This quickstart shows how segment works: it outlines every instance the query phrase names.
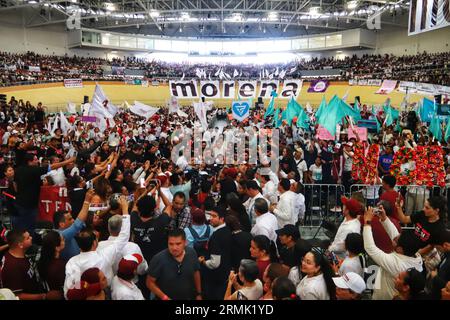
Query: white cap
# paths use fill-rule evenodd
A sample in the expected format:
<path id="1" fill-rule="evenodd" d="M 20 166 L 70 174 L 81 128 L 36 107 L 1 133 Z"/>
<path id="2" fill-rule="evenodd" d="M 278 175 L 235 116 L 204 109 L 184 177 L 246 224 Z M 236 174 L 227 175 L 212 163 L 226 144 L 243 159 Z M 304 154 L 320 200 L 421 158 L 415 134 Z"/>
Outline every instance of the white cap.
<path id="1" fill-rule="evenodd" d="M 291 179 L 289 180 L 291 185 L 295 184 L 297 182 L 293 179 Z"/>
<path id="2" fill-rule="evenodd" d="M 0 300 L 19 300 L 19 298 L 9 289 L 0 289 Z"/>
<path id="3" fill-rule="evenodd" d="M 345 289 L 349 289 L 354 292 L 358 294 L 360 294 L 366 289 L 366 285 L 362 277 L 359 275 L 353 272 L 349 272 L 340 277 L 336 277 L 332 278 L 335 284 L 338 288 Z"/>

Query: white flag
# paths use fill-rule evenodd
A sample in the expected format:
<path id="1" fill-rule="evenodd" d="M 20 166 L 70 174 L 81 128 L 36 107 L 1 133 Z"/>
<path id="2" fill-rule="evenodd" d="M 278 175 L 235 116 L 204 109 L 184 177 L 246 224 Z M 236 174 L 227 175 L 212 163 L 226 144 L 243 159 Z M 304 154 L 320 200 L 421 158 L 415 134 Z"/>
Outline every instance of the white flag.
<path id="1" fill-rule="evenodd" d="M 313 111 L 310 103 L 308 101 L 306 105 L 306 110 L 308 113 L 312 113 Z"/>
<path id="2" fill-rule="evenodd" d="M 239 72 L 235 69 L 234 68 L 233 77 L 233 78 L 237 77 L 239 74 Z"/>
<path id="3" fill-rule="evenodd" d="M 198 68 L 196 68 L 196 75 L 198 78 L 202 78 L 202 73 L 200 69 Z"/>
<path id="4" fill-rule="evenodd" d="M 343 97 L 342 98 L 342 99 L 345 103 L 347 99 L 349 94 L 349 89 L 347 89 L 347 90 Z"/>
<path id="5" fill-rule="evenodd" d="M 187 114 L 183 111 L 180 109 L 178 109 L 177 112 L 178 116 L 187 118 L 188 116 L 188 114 Z"/>
<path id="6" fill-rule="evenodd" d="M 220 73 L 222 68 L 219 68 L 215 74 L 214 74 L 216 77 L 219 76 Z"/>
<path id="7" fill-rule="evenodd" d="M 61 110 L 59 115 L 60 121 L 60 126 L 62 131 L 65 136 L 67 133 L 72 127 L 65 116 Z"/>
<path id="8" fill-rule="evenodd" d="M 182 78 L 181 77 L 180 81 L 183 81 L 185 77 L 185 73 L 183 71 Z"/>
<path id="9" fill-rule="evenodd" d="M 76 114 L 77 113 L 76 108 L 76 104 L 71 102 L 68 102 L 67 105 L 67 111 L 72 114 Z"/>
<path id="10" fill-rule="evenodd" d="M 290 69 L 290 74 L 294 73 L 297 69 L 297 66 L 294 67 Z"/>
<path id="11" fill-rule="evenodd" d="M 55 114 L 52 128 L 51 131 L 52 136 L 58 127 L 58 116 L 59 115 Z"/>
<path id="12" fill-rule="evenodd" d="M 279 75 L 279 67 L 277 67 L 274 75 L 277 76 Z"/>
<path id="13" fill-rule="evenodd" d="M 274 76 L 272 75 L 274 74 L 269 74 L 268 77 L 271 81 L 272 80 Z"/>
<path id="14" fill-rule="evenodd" d="M 209 73 L 208 77 L 209 81 L 213 81 L 211 79 L 211 73 Z"/>
<path id="15" fill-rule="evenodd" d="M 282 79 L 284 79 L 286 75 L 286 70 L 282 70 L 279 74 L 279 78 Z"/>
<path id="16" fill-rule="evenodd" d="M 130 111 L 134 113 L 147 119 L 147 120 L 151 117 L 157 112 L 158 112 L 159 108 L 155 108 L 144 104 L 138 101 L 135 101 L 135 104 L 130 107 Z"/>
<path id="17" fill-rule="evenodd" d="M 103 116 L 103 117 L 107 118 L 112 119 L 117 112 L 118 111 L 116 107 L 110 103 L 107 97 L 103 91 L 100 85 L 96 84 L 94 95 L 92 99 L 92 103 L 89 111 L 89 115 Z"/>
<path id="18" fill-rule="evenodd" d="M 172 97 L 169 101 L 169 113 L 176 113 L 178 111 L 179 107 L 178 101 L 176 97 Z"/>
<path id="19" fill-rule="evenodd" d="M 208 126 L 206 115 L 206 109 L 203 103 L 199 102 L 200 103 L 193 103 L 195 113 L 199 119 L 203 129 L 206 130 L 207 130 Z"/>

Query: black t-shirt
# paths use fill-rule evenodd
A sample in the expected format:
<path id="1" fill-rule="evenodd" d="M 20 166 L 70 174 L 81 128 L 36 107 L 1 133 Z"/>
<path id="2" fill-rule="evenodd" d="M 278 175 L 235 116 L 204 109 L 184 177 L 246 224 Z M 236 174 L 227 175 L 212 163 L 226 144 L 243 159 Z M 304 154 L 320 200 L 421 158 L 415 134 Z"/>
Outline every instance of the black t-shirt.
<path id="1" fill-rule="evenodd" d="M 208 245 L 209 255 L 221 255 L 220 264 L 217 269 L 211 270 L 211 278 L 218 282 L 226 281 L 229 275 L 231 268 L 231 247 L 232 237 L 231 230 L 226 226 L 215 231 L 212 235 L 210 239 Z"/>
<path id="2" fill-rule="evenodd" d="M 440 220 L 432 223 L 428 222 L 428 220 L 423 211 L 418 213 L 411 215 L 411 221 L 414 225 L 414 233 L 417 238 L 417 248 L 422 248 L 430 244 L 435 244 L 435 238 L 434 240 L 435 235 L 444 231 L 445 231 L 445 224 Z"/>
<path id="3" fill-rule="evenodd" d="M 232 268 L 237 272 L 239 268 L 242 259 L 251 259 L 250 252 L 250 248 L 251 244 L 252 236 L 249 232 L 242 231 L 232 234 L 231 253 L 231 258 Z"/>
<path id="4" fill-rule="evenodd" d="M 194 279 L 194 273 L 200 269 L 197 255 L 194 249 L 186 246 L 184 259 L 180 263 L 174 258 L 167 249 L 157 254 L 150 261 L 148 271 L 148 275 L 156 279 L 156 283 L 161 290 L 172 300 L 191 300 L 195 299 L 196 293 L 196 289 Z"/>
<path id="5" fill-rule="evenodd" d="M 48 173 L 48 167 L 28 166 L 23 166 L 16 169 L 15 179 L 17 186 L 17 190 L 16 203 L 21 206 L 25 208 L 37 208 L 39 199 L 41 183 L 41 176 Z"/>
<path id="6" fill-rule="evenodd" d="M 145 222 L 141 220 L 137 212 L 132 212 L 131 217 L 131 231 L 134 236 L 134 242 L 139 245 L 146 260 L 149 261 L 158 253 L 167 248 L 167 237 L 168 227 L 171 220 L 166 214 L 162 214 L 156 218 L 153 218 Z"/>
<path id="7" fill-rule="evenodd" d="M 45 116 L 45 112 L 42 110 L 37 110 L 35 112 L 34 111 L 35 121 L 40 122 L 42 122 L 43 121 Z"/>

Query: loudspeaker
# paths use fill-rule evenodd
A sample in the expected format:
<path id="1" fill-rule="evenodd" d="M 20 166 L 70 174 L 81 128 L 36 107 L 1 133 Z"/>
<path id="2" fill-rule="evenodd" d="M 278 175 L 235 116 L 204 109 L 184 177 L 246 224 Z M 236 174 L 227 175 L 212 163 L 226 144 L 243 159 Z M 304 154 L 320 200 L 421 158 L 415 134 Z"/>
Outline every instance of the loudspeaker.
<path id="1" fill-rule="evenodd" d="M 257 102 L 258 104 L 262 104 L 263 102 L 263 101 L 262 97 L 258 97 L 258 101 Z"/>
<path id="2" fill-rule="evenodd" d="M 440 95 L 435 95 L 434 98 L 435 102 L 437 103 L 435 104 L 441 104 L 442 102 L 442 94 L 438 94 Z"/>
<path id="3" fill-rule="evenodd" d="M 205 97 L 201 97 L 201 100 L 204 104 L 205 101 Z"/>
<path id="4" fill-rule="evenodd" d="M 89 96 L 84 96 L 83 104 L 89 103 Z"/>

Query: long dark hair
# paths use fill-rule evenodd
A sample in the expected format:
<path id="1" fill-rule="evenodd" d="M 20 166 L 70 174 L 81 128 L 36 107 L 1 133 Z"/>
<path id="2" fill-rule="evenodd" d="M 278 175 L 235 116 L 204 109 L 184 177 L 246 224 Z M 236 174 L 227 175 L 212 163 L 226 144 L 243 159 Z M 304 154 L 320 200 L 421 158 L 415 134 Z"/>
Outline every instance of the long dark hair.
<path id="1" fill-rule="evenodd" d="M 319 266 L 324 278 L 326 284 L 327 290 L 331 300 L 336 300 L 336 287 L 332 278 L 333 278 L 334 274 L 327 258 L 322 254 L 315 251 L 310 251 L 313 255 L 316 266 Z"/>
<path id="2" fill-rule="evenodd" d="M 51 261 L 55 259 L 56 247 L 61 246 L 61 235 L 57 231 L 51 230 L 44 237 L 42 241 L 42 247 L 39 261 L 37 266 L 40 278 L 45 281 L 48 276 L 48 268 Z"/>
<path id="3" fill-rule="evenodd" d="M 436 210 L 439 210 L 439 217 L 441 221 L 445 224 L 447 223 L 447 201 L 445 198 L 438 196 L 433 196 L 428 199 L 428 201 L 431 207 Z"/>
<path id="4" fill-rule="evenodd" d="M 260 250 L 264 251 L 270 256 L 270 260 L 273 264 L 275 262 L 279 262 L 279 260 L 277 254 L 276 246 L 274 242 L 270 240 L 267 236 L 263 235 L 258 235 L 252 238 L 253 241 L 258 248 Z"/>

